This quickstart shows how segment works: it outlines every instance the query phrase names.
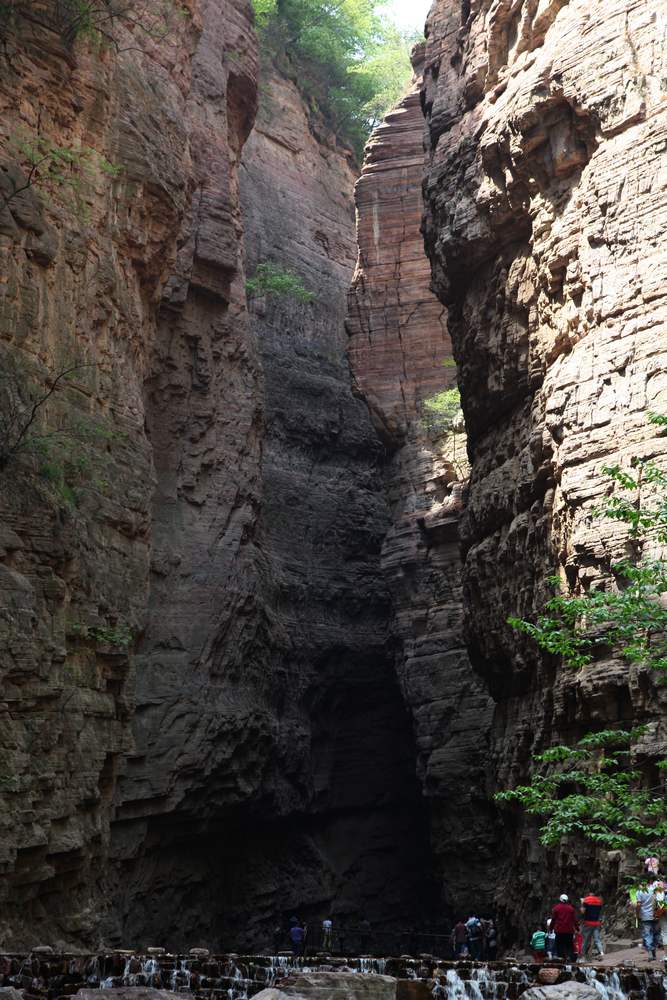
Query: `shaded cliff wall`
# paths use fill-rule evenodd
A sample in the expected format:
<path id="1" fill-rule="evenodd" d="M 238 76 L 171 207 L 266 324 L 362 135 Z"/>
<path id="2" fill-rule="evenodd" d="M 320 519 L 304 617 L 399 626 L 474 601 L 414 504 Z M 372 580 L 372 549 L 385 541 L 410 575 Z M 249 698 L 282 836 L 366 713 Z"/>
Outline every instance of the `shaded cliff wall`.
<path id="1" fill-rule="evenodd" d="M 508 786 L 525 777 L 531 752 L 610 723 L 649 723 L 641 754 L 647 761 L 665 747 L 665 691 L 646 670 L 605 659 L 578 673 L 549 663 L 505 625 L 508 614 L 531 616 L 546 596 L 542 580 L 557 569 L 574 589 L 596 585 L 624 552 L 624 530 L 590 517 L 593 506 L 609 492 L 602 464 L 627 464 L 633 454 L 665 460 L 666 443 L 646 422 L 646 412 L 667 409 L 666 264 L 663 231 L 667 208 L 665 16 L 645 0 L 544 0 L 540 3 L 438 0 L 430 13 L 422 98 L 427 118 L 426 240 L 437 294 L 446 306 L 460 375 L 472 462 L 470 497 L 462 522 L 466 634 L 474 664 L 497 703 L 491 748 L 497 786 Z M 497 883 L 510 920 L 526 925 L 543 915 L 542 891 L 586 890 L 592 870 L 614 885 L 613 858 L 584 856 L 569 845 L 548 854 L 535 845 L 534 832 L 519 816 L 509 819 L 512 849 L 499 865 Z"/>
<path id="2" fill-rule="evenodd" d="M 60 430 L 60 448 L 34 446 L 1 472 L 0 607 L 3 685 L 1 749 L 3 939 L 8 943 L 135 943 L 268 945 L 276 917 L 300 914 L 405 926 L 428 911 L 430 896 L 427 830 L 414 773 L 414 741 L 395 675 L 390 596 L 380 569 L 380 549 L 389 521 L 382 476 L 385 455 L 363 402 L 352 395 L 342 312 L 354 262 L 353 175 L 346 152 L 308 118 L 295 86 L 273 75 L 267 79 L 264 110 L 243 164 L 243 209 L 239 189 L 240 156 L 254 118 L 256 62 L 249 6 L 224 0 L 200 0 L 163 35 L 120 38 L 118 47 L 65 46 L 54 21 L 12 36 L 11 60 L 0 65 L 3 117 L 3 190 L 10 195 L 24 133 L 61 148 L 92 148 L 84 176 L 72 167 L 72 184 L 34 185 L 9 201 L 0 219 L 3 262 L 2 346 L 21 390 L 50 386 L 54 372 L 72 362 L 83 366 L 45 410 L 45 433 Z M 245 225 L 250 269 L 266 258 L 293 266 L 317 295 L 310 305 L 255 299 L 247 316 L 243 254 Z"/>
<path id="3" fill-rule="evenodd" d="M 435 434 L 427 428 L 420 404 L 457 382 L 445 311 L 430 287 L 430 270 L 420 230 L 423 207 L 421 186 L 424 168 L 423 127 L 418 78 L 407 96 L 388 114 L 367 145 L 363 171 L 356 187 L 358 259 L 349 301 L 349 353 L 356 384 L 367 401 L 390 454 L 385 471 L 385 486 L 391 509 L 391 523 L 382 547 L 382 569 L 393 599 L 397 639 L 396 672 L 411 719 L 417 747 L 417 774 L 429 809 L 431 842 L 443 901 L 451 911 L 491 905 L 491 874 L 497 866 L 496 838 L 485 784 L 493 703 L 472 670 L 464 644 L 458 529 L 465 471 L 465 439 L 449 435 Z M 415 65 L 419 73 L 422 47 L 415 49 Z"/>
<path id="4" fill-rule="evenodd" d="M 352 394 L 344 325 L 345 303 L 356 252 L 352 193 L 355 177 L 348 153 L 321 122 L 312 122 L 297 87 L 266 65 L 263 73 L 259 116 L 243 155 L 242 182 L 248 273 L 265 260 L 294 270 L 316 297 L 307 304 L 288 297 L 254 295 L 249 304 L 264 372 L 266 421 L 262 463 L 263 504 L 261 542 L 266 558 L 264 590 L 276 640 L 273 664 L 281 685 L 281 724 L 287 735 L 280 765 L 285 792 L 270 812 L 285 844 L 268 860 L 259 853 L 245 869 L 246 888 L 261 897 L 256 918 L 295 911 L 316 918 L 331 910 L 339 927 L 368 917 L 375 930 L 408 925 L 428 912 L 430 893 L 427 830 L 414 773 L 414 743 L 393 668 L 395 641 L 392 634 L 390 596 L 380 570 L 381 545 L 390 521 L 381 478 L 385 452 L 373 428 L 366 405 Z"/>
<path id="5" fill-rule="evenodd" d="M 17 378 L 47 387 L 49 374 L 72 362 L 86 364 L 47 409 L 47 431 L 87 427 L 84 467 L 64 470 L 66 490 L 54 488 L 45 473 L 59 457 L 31 450 L 2 471 L 1 617 L 2 625 L 2 900 L 4 940 L 96 941 L 100 912 L 125 879 L 99 887 L 109 849 L 111 819 L 117 814 L 113 851 L 123 859 L 141 853 L 153 834 L 145 817 L 180 809 L 188 793 L 205 813 L 221 785 L 242 798 L 248 779 L 229 768 L 228 726 L 250 740 L 252 727 L 234 704 L 232 727 L 220 705 L 238 700 L 239 640 L 229 644 L 236 672 L 222 692 L 220 645 L 226 629 L 241 629 L 251 600 L 249 533 L 260 465 L 256 426 L 258 369 L 245 316 L 235 169 L 254 109 L 255 61 L 249 6 L 212 0 L 185 6 L 164 37 L 118 35 L 118 46 L 65 46 L 57 26 L 32 22 L 11 37 L 0 68 L 3 127 L 3 191 L 23 182 L 16 170 L 17 142 L 38 138 L 60 148 L 94 148 L 87 170 L 50 189 L 36 184 L 10 200 L 2 214 L 2 344 L 19 365 Z M 189 887 L 176 881 L 168 904 L 177 911 Z M 130 646 L 116 640 L 120 628 L 134 633 Z M 111 177 L 101 166 L 103 156 L 118 168 Z M 261 701 L 245 715 L 261 716 Z M 210 773 L 210 792 L 200 789 Z"/>

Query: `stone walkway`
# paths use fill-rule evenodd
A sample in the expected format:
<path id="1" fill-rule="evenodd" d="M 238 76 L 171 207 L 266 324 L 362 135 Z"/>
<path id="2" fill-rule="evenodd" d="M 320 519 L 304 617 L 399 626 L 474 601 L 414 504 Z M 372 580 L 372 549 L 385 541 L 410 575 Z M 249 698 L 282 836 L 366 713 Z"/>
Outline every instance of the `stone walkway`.
<path id="1" fill-rule="evenodd" d="M 633 965 L 639 968 L 655 969 L 664 967 L 663 956 L 666 952 L 658 950 L 658 957 L 655 961 L 651 961 L 643 947 L 628 942 L 626 947 L 619 947 L 611 942 L 611 949 L 601 958 L 594 956 L 590 961 L 580 960 L 579 965 L 591 964 L 598 967 L 627 966 Z"/>

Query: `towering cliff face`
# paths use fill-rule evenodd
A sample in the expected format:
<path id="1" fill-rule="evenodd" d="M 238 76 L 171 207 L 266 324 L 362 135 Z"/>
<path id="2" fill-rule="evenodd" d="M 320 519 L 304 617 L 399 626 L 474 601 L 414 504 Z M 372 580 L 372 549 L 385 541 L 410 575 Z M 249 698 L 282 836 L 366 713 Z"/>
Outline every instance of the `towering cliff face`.
<path id="1" fill-rule="evenodd" d="M 243 156 L 242 182 L 248 273 L 267 260 L 297 273 L 315 298 L 307 304 L 288 297 L 253 295 L 250 308 L 264 373 L 266 420 L 262 464 L 262 546 L 267 559 L 263 590 L 271 618 L 274 641 L 273 667 L 281 684 L 280 713 L 286 744 L 273 781 L 286 792 L 263 820 L 267 832 L 245 873 L 246 891 L 258 893 L 257 917 L 296 910 L 317 916 L 330 907 L 338 924 L 368 918 L 376 930 L 407 925 L 429 909 L 429 855 L 423 811 L 414 774 L 414 744 L 395 675 L 390 596 L 380 569 L 380 549 L 390 521 L 381 476 L 385 453 L 373 429 L 366 405 L 352 394 L 344 324 L 345 304 L 356 252 L 352 193 L 355 176 L 348 156 L 321 122 L 312 122 L 296 85 L 265 67 L 259 117 Z M 281 844 L 266 858 L 271 818 Z"/>
<path id="2" fill-rule="evenodd" d="M 495 837 L 485 783 L 492 701 L 472 671 L 463 640 L 458 524 L 465 471 L 464 435 L 433 434 L 426 425 L 421 403 L 457 383 L 445 309 L 430 289 L 430 270 L 420 230 L 423 207 L 421 188 L 424 165 L 422 116 L 418 79 L 409 93 L 375 131 L 367 147 L 363 171 L 356 188 L 359 254 L 349 305 L 350 360 L 357 385 L 371 406 L 375 423 L 390 452 L 384 477 L 391 508 L 391 523 L 382 547 L 382 567 L 393 598 L 397 637 L 396 667 L 404 699 L 410 712 L 417 746 L 417 773 L 430 810 L 431 841 L 444 901 L 451 909 L 490 904 L 491 873 L 496 865 Z M 419 73 L 423 51 L 415 50 L 415 66 Z"/>
<path id="3" fill-rule="evenodd" d="M 247 795 L 247 776 L 226 764 L 243 740 L 250 740 L 262 716 L 262 701 L 238 696 L 238 673 L 261 617 L 252 618 L 251 531 L 258 485 L 258 368 L 245 316 L 236 173 L 240 149 L 252 122 L 256 64 L 248 5 L 204 0 L 184 8 L 165 32 L 139 31 L 135 38 L 121 21 L 114 46 L 65 45 L 66 26 L 48 16 L 19 23 L 10 33 L 0 72 L 4 138 L 2 240 L 4 287 L 2 323 L 4 398 L 46 391 L 57 372 L 76 364 L 70 388 L 53 394 L 41 433 L 61 431 L 13 460 L 2 472 L 2 627 L 3 917 L 6 943 L 40 932 L 52 940 L 91 941 L 104 903 L 98 883 L 109 851 L 110 821 L 116 817 L 113 852 L 123 860 L 142 853 L 155 835 L 147 817 L 180 811 L 182 825 L 206 813 L 222 790 L 233 799 Z M 28 175 L 33 149 L 73 154 L 54 183 Z M 178 906 L 185 889 L 171 884 L 171 907 Z M 153 907 L 163 904 L 157 875 Z"/>
<path id="4" fill-rule="evenodd" d="M 497 703 L 492 742 L 496 785 L 506 786 L 525 776 L 531 752 L 613 722 L 649 724 L 641 752 L 649 758 L 665 748 L 665 691 L 650 673 L 606 658 L 580 672 L 555 668 L 505 625 L 508 614 L 531 615 L 546 596 L 542 581 L 557 569 L 574 589 L 598 583 L 624 552 L 624 531 L 590 516 L 594 505 L 609 492 L 603 464 L 628 465 L 633 454 L 665 461 L 666 442 L 646 423 L 646 412 L 667 409 L 666 262 L 663 231 L 667 208 L 665 133 L 667 129 L 665 17 L 646 0 L 543 0 L 539 3 L 437 0 L 430 16 L 422 98 L 427 117 L 426 241 L 438 296 L 446 304 L 461 380 L 472 462 L 470 498 L 462 524 L 466 632 L 474 663 Z M 530 921 L 544 913 L 534 886 L 567 884 L 575 890 L 587 888 L 592 861 L 564 848 L 548 855 L 534 846 L 534 831 L 519 824 L 512 837 L 513 849 L 497 875 L 508 909 Z M 597 858 L 606 876 L 614 876 L 607 860 Z"/>
<path id="5" fill-rule="evenodd" d="M 414 744 L 393 668 L 390 600 L 378 560 L 389 517 L 380 476 L 384 455 L 364 404 L 351 393 L 342 314 L 354 258 L 353 175 L 346 156 L 326 134 L 314 135 L 296 87 L 273 75 L 267 80 L 264 112 L 243 161 L 243 207 L 239 189 L 240 159 L 254 116 L 256 61 L 249 7 L 243 1 L 199 0 L 163 31 L 127 38 L 121 22 L 116 45 L 89 50 L 81 39 L 68 48 L 58 19 L 21 28 L 0 71 L 4 118 L 2 249 L 6 279 L 2 313 L 3 402 L 48 390 L 59 371 L 74 365 L 69 387 L 53 393 L 36 439 L 0 471 L 0 617 L 2 640 L 3 941 L 10 943 L 110 941 L 268 945 L 276 918 L 293 912 L 404 924 L 423 911 L 428 894 L 428 848 L 414 767 Z M 246 312 L 243 227 L 250 267 L 267 258 L 294 266 L 317 297 L 301 306 L 257 298 Z M 30 182 L 25 136 L 53 156 L 75 156 L 62 180 Z"/>

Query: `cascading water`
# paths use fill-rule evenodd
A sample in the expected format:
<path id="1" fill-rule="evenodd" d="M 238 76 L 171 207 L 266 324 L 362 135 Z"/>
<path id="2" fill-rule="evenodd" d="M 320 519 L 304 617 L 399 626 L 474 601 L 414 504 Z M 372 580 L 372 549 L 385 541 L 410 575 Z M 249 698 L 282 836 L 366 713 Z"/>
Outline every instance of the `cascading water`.
<path id="1" fill-rule="evenodd" d="M 225 956 L 193 955 L 186 957 L 165 953 L 158 959 L 154 948 L 149 956 L 121 952 L 87 957 L 67 957 L 40 960 L 35 956 L 2 958 L 6 985 L 24 989 L 34 987 L 37 995 L 47 987 L 53 997 L 60 995 L 63 972 L 80 985 L 99 986 L 105 990 L 126 986 L 165 988 L 197 1000 L 247 1000 L 268 986 L 280 986 L 283 978 L 293 973 L 326 972 L 354 973 L 366 977 L 387 974 L 397 979 L 431 983 L 434 1000 L 520 1000 L 525 990 L 539 982 L 539 970 L 535 965 L 500 962 L 486 964 L 463 960 L 453 964 L 426 955 L 419 960 L 407 957 L 383 959 L 364 957 L 349 959 L 325 956 L 304 958 L 286 953 L 271 956 L 229 954 Z M 560 968 L 560 981 L 575 980 L 594 988 L 600 1000 L 667 1000 L 667 970 L 624 967 L 608 968 L 573 965 Z"/>
<path id="2" fill-rule="evenodd" d="M 383 975 L 386 968 L 386 960 L 364 957 L 358 959 L 358 970 L 353 967 L 353 971 L 358 971 L 364 974 L 376 974 Z"/>
<path id="3" fill-rule="evenodd" d="M 176 964 L 171 974 L 171 987 L 172 991 L 190 991 L 192 975 L 187 960 L 180 960 L 177 967 Z"/>
<path id="4" fill-rule="evenodd" d="M 596 990 L 604 1000 L 626 1000 L 626 995 L 622 989 L 619 976 L 617 972 L 613 971 L 607 974 L 600 980 L 596 969 L 587 966 L 583 970 L 585 978 L 587 984 L 595 988 Z"/>

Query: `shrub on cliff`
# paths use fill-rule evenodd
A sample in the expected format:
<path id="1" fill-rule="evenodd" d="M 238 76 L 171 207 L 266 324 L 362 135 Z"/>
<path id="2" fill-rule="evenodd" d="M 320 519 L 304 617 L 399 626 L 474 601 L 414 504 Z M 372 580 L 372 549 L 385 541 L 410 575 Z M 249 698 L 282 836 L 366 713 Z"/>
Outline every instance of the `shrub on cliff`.
<path id="1" fill-rule="evenodd" d="M 301 302 L 312 302 L 315 298 L 315 294 L 306 288 L 298 274 L 291 270 L 270 262 L 264 262 L 257 265 L 254 276 L 246 282 L 247 293 L 259 295 L 273 295 L 293 298 Z"/>
<path id="2" fill-rule="evenodd" d="M 341 0 L 333 4 L 320 0 L 253 0 L 256 18 L 263 46 L 270 56 L 284 71 L 293 76 L 312 110 L 320 112 L 328 124 L 343 142 L 351 144 L 359 156 L 372 129 L 407 88 L 412 73 L 408 53 L 414 37 L 402 33 L 378 12 L 375 0 Z"/>
<path id="3" fill-rule="evenodd" d="M 90 147 L 59 146 L 53 143 L 48 136 L 40 134 L 33 135 L 10 135 L 4 150 L 4 162 L 0 162 L 0 199 L 3 207 L 10 207 L 12 201 L 28 190 L 33 190 L 50 201 L 63 200 L 79 218 L 86 218 L 88 213 L 87 198 L 94 182 L 99 174 L 115 180 L 123 170 Z"/>
<path id="4" fill-rule="evenodd" d="M 667 542 L 667 473 L 650 460 L 634 458 L 629 471 L 613 466 L 603 468 L 615 490 L 593 515 L 624 523 L 627 527 L 629 557 L 611 566 L 613 578 L 606 588 L 590 592 L 562 593 L 560 578 L 555 577 L 550 580 L 557 591 L 535 622 L 514 617 L 507 619 L 513 627 L 533 639 L 542 650 L 561 656 L 566 665 L 581 668 L 592 662 L 597 651 L 606 649 L 619 654 L 626 662 L 646 665 L 660 672 L 667 682 L 667 608 L 663 603 L 667 588 L 667 560 L 644 555 L 650 540 L 664 546 Z M 648 420 L 660 427 L 667 427 L 667 418 L 651 414 Z"/>
<path id="5" fill-rule="evenodd" d="M 29 366 L 8 349 L 0 352 L 0 477 L 29 477 L 34 474 L 44 493 L 59 506 L 74 508 L 87 490 L 104 493 L 108 489 L 113 445 L 126 442 L 127 436 L 103 420 L 79 409 L 79 397 L 90 392 L 87 376 L 98 366 L 89 364 L 68 364 L 55 371 L 42 372 Z"/>
<path id="6" fill-rule="evenodd" d="M 547 847 L 556 847 L 564 837 L 580 836 L 609 850 L 631 850 L 644 858 L 661 851 L 667 843 L 667 798 L 664 778 L 655 788 L 642 787 L 642 771 L 632 765 L 633 753 L 645 729 L 607 730 L 584 737 L 573 747 L 557 746 L 533 757 L 534 771 L 529 784 L 498 793 L 494 798 L 501 804 L 516 802 L 524 806 L 527 812 L 545 820 L 540 828 L 540 842 Z M 657 766 L 664 773 L 667 769 L 667 760 L 661 760 Z"/>
<path id="7" fill-rule="evenodd" d="M 461 399 L 459 390 L 451 387 L 423 400 L 422 405 L 422 420 L 427 430 L 437 433 L 453 431 L 461 416 Z"/>

